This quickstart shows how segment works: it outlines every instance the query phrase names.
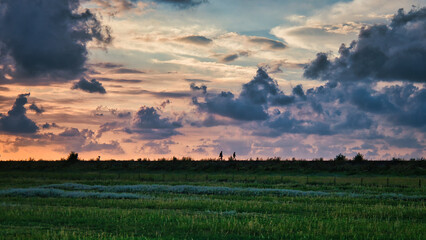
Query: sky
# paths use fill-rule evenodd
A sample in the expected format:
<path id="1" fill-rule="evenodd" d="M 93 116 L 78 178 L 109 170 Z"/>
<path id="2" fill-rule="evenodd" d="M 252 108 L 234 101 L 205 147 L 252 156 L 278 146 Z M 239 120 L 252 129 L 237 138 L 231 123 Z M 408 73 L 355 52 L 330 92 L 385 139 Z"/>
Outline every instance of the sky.
<path id="1" fill-rule="evenodd" d="M 0 0 L 0 160 L 46 159 L 55 160 L 66 157 L 70 151 L 78 152 L 82 159 L 109 159 L 166 158 L 188 156 L 197 159 L 217 158 L 221 150 L 226 158 L 236 151 L 237 159 L 279 157 L 284 158 L 312 159 L 319 158 L 330 159 L 341 153 L 351 158 L 359 152 L 368 159 L 419 158 L 426 156 L 426 0 L 204 0 Z"/>

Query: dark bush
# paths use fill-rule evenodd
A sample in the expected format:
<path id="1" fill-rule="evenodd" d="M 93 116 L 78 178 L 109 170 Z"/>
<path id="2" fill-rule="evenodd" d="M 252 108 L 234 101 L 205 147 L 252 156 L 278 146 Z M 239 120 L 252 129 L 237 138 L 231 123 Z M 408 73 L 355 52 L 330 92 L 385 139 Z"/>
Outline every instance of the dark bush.
<path id="1" fill-rule="evenodd" d="M 357 153 L 357 154 L 353 159 L 353 161 L 357 162 L 361 162 L 364 161 L 364 158 L 362 154 L 361 153 Z"/>
<path id="2" fill-rule="evenodd" d="M 67 160 L 69 162 L 77 162 L 79 161 L 78 157 L 78 153 L 72 152 L 71 152 L 68 157 Z"/>
<path id="3" fill-rule="evenodd" d="M 343 162 L 347 160 L 345 155 L 344 155 L 340 153 L 340 154 L 337 155 L 334 159 L 335 162 Z"/>

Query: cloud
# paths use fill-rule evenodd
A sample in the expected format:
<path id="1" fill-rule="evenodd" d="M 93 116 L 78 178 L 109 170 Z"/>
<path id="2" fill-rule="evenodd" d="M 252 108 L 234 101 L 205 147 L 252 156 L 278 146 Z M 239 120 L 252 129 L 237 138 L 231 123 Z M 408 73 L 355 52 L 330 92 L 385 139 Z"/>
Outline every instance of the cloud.
<path id="1" fill-rule="evenodd" d="M 236 125 L 241 124 L 237 121 L 228 119 L 220 118 L 216 117 L 216 116 L 211 114 L 207 114 L 205 117 L 204 114 L 199 115 L 197 115 L 196 120 L 190 121 L 189 121 L 191 126 L 196 127 L 206 127 L 225 126 Z"/>
<path id="2" fill-rule="evenodd" d="M 7 151 L 16 152 L 22 147 L 37 146 L 41 147 L 52 146 L 57 146 L 57 148 L 53 147 L 54 151 L 66 153 L 72 151 L 81 152 L 100 151 L 104 151 L 109 153 L 118 154 L 124 154 L 124 152 L 120 145 L 117 141 L 111 141 L 108 143 L 99 143 L 94 137 L 94 132 L 88 129 L 66 128 L 64 131 L 58 134 L 48 133 L 40 134 L 36 134 L 29 136 L 22 136 L 18 137 L 12 142 L 4 142 L 5 145 L 11 145 Z"/>
<path id="3" fill-rule="evenodd" d="M 27 97 L 31 94 L 28 93 L 26 94 L 20 94 L 16 100 L 10 111 L 6 114 L 8 115 L 0 114 L 0 132 L 11 134 L 23 134 L 36 133 L 39 128 L 35 123 L 35 122 L 30 119 L 26 116 L 26 110 L 24 105 L 28 103 Z"/>
<path id="4" fill-rule="evenodd" d="M 161 117 L 155 108 L 153 107 L 142 106 L 136 114 L 133 124 L 134 127 L 140 129 L 172 129 L 182 127 L 181 123 L 177 121 L 172 121 L 167 118 L 161 118 Z"/>
<path id="5" fill-rule="evenodd" d="M 120 144 L 116 141 L 111 141 L 108 143 L 99 143 L 95 141 L 91 141 L 81 147 L 80 150 L 76 150 L 79 151 L 89 152 L 92 151 L 102 151 L 111 152 L 117 154 L 123 154 L 125 153 L 123 149 L 121 148 Z"/>
<path id="6" fill-rule="evenodd" d="M 164 101 L 160 104 L 160 107 L 164 109 L 167 105 L 171 103 L 172 102 L 168 99 Z"/>
<path id="7" fill-rule="evenodd" d="M 134 116 L 130 125 L 123 128 L 123 131 L 129 134 L 137 134 L 140 138 L 145 140 L 162 139 L 168 138 L 175 135 L 180 135 L 181 133 L 175 130 L 178 128 L 182 128 L 182 124 L 181 120 L 176 120 L 174 121 L 170 119 L 165 117 L 161 117 L 157 109 L 153 107 L 142 106 L 139 110 Z"/>
<path id="8" fill-rule="evenodd" d="M 262 69 L 266 69 L 269 73 L 283 73 L 283 68 L 289 68 L 296 69 L 303 68 L 305 65 L 306 64 L 288 62 L 287 60 L 273 60 L 273 61 L 266 63 L 259 63 L 258 66 L 264 68 Z"/>
<path id="9" fill-rule="evenodd" d="M 251 37 L 249 41 L 253 43 L 257 43 L 260 44 L 268 46 L 266 47 L 272 50 L 281 50 L 286 48 L 287 46 L 283 43 L 279 41 L 274 40 L 262 37 Z"/>
<path id="10" fill-rule="evenodd" d="M 312 50 L 319 51 L 334 51 L 338 49 L 339 44 L 344 43 L 350 43 L 357 35 L 353 32 L 336 31 L 336 29 L 340 29 L 341 26 L 308 25 L 306 26 L 293 26 L 295 27 L 280 26 L 276 27 L 271 30 L 271 33 L 279 38 L 283 39 L 291 47 L 295 47 Z"/>
<path id="11" fill-rule="evenodd" d="M 220 58 L 220 62 L 230 62 L 236 60 L 239 56 L 239 54 L 237 53 L 234 53 L 225 55 L 224 56 Z"/>
<path id="12" fill-rule="evenodd" d="M 214 96 L 206 96 L 203 102 L 199 102 L 197 98 L 193 98 L 193 103 L 198 109 L 200 111 L 216 114 L 234 119 L 246 121 L 263 120 L 267 119 L 268 115 L 263 106 L 258 104 L 254 104 L 246 99 L 235 98 L 231 92 L 223 92 L 219 94 Z"/>
<path id="13" fill-rule="evenodd" d="M 195 85 L 195 83 L 191 83 L 190 85 L 190 89 L 194 91 L 202 91 L 204 95 L 205 94 L 207 93 L 207 86 L 203 85 L 199 86 L 201 87 Z"/>
<path id="14" fill-rule="evenodd" d="M 127 94 L 132 95 L 137 95 L 146 94 L 151 95 L 158 98 L 186 98 L 191 96 L 190 92 L 188 91 L 179 91 L 171 92 L 173 91 L 168 92 L 162 91 L 164 92 L 158 92 L 142 89 L 133 89 L 135 90 L 116 91 L 108 91 L 111 93 Z"/>
<path id="15" fill-rule="evenodd" d="M 97 78 L 97 80 L 104 82 L 108 82 L 125 83 L 133 83 L 135 84 L 143 82 L 143 80 L 131 79 L 120 79 L 104 78 Z"/>
<path id="16" fill-rule="evenodd" d="M 259 68 L 255 77 L 250 82 L 243 84 L 241 93 L 237 99 L 232 92 L 222 92 L 216 95 L 206 94 L 203 102 L 198 101 L 198 98 L 193 98 L 193 104 L 198 107 L 198 110 L 231 118 L 238 120 L 251 121 L 259 121 L 268 119 L 269 117 L 267 112 L 268 106 L 284 106 L 292 103 L 296 100 L 294 96 L 285 95 L 283 91 L 280 90 L 276 81 L 269 77 L 265 70 L 261 68 Z"/>
<path id="17" fill-rule="evenodd" d="M 97 130 L 96 138 L 98 138 L 102 137 L 103 133 L 107 132 L 112 131 L 120 127 L 122 125 L 118 122 L 109 122 L 105 123 L 100 126 L 98 132 Z"/>
<path id="18" fill-rule="evenodd" d="M 80 152 L 99 151 L 104 151 L 119 154 L 123 154 L 124 152 L 120 145 L 117 141 L 111 141 L 108 143 L 100 143 L 94 139 L 95 135 L 93 131 L 88 129 L 84 129 L 80 130 L 76 128 L 67 128 L 62 132 L 57 135 L 49 134 L 43 135 L 40 139 L 49 142 L 49 144 L 61 144 L 63 149 L 66 151 L 76 151 Z"/>
<path id="19" fill-rule="evenodd" d="M 95 79 L 88 81 L 84 78 L 83 78 L 77 82 L 75 82 L 71 89 L 80 89 L 86 92 L 92 93 L 96 93 L 105 94 L 106 92 L 105 88 L 101 85 L 103 84 L 99 82 Z"/>
<path id="20" fill-rule="evenodd" d="M 123 67 L 123 65 L 121 64 L 109 62 L 99 62 L 101 63 L 96 63 L 90 64 L 88 65 L 93 66 L 107 69 L 111 69 Z"/>
<path id="21" fill-rule="evenodd" d="M 192 83 L 206 83 L 211 82 L 210 80 L 198 79 L 185 79 L 185 81 Z"/>
<path id="22" fill-rule="evenodd" d="M 208 0 L 150 0 L 157 3 L 168 4 L 172 5 L 178 8 L 183 9 L 191 8 L 199 5 L 208 2 Z"/>
<path id="23" fill-rule="evenodd" d="M 178 40 L 176 41 L 180 41 L 186 43 L 200 45 L 208 45 L 213 42 L 212 41 L 212 40 L 203 36 L 199 36 L 196 35 L 192 36 L 188 36 L 176 39 Z"/>
<path id="24" fill-rule="evenodd" d="M 29 107 L 29 109 L 34 111 L 35 113 L 40 114 L 46 111 L 44 109 L 43 107 L 39 107 L 33 102 Z"/>
<path id="25" fill-rule="evenodd" d="M 113 69 L 112 73 L 121 74 L 144 74 L 145 72 L 139 70 L 126 68 L 118 68 L 114 70 Z"/>
<path id="26" fill-rule="evenodd" d="M 171 152 L 170 148 L 168 147 L 171 145 L 177 144 L 176 142 L 169 140 L 165 140 L 161 141 L 150 141 L 146 143 L 141 147 L 141 151 L 147 153 L 164 155 L 165 154 L 170 154 Z"/>
<path id="27" fill-rule="evenodd" d="M 104 12 L 111 16 L 122 15 L 122 13 L 131 11 L 138 14 L 142 13 L 145 8 L 146 8 L 148 4 L 146 3 L 141 2 L 137 2 L 137 0 L 91 0 L 91 2 L 96 4 L 101 7 L 100 11 Z"/>
<path id="28" fill-rule="evenodd" d="M 240 57 L 245 57 L 249 56 L 249 52 L 247 51 L 241 51 L 237 53 L 232 53 L 224 55 L 219 58 L 219 61 L 223 63 L 231 62 L 236 60 Z"/>
<path id="29" fill-rule="evenodd" d="M 407 13 L 400 9 L 396 15 L 392 18 L 390 25 L 380 24 L 363 28 L 360 32 L 357 40 L 352 42 L 347 48 L 343 43 L 339 50 L 339 56 L 334 59 L 330 59 L 328 55 L 324 53 L 319 53 L 313 61 L 305 67 L 304 75 L 306 78 L 336 81 L 396 81 L 425 82 L 426 76 L 426 47 L 424 39 L 426 32 L 426 8 L 422 8 L 417 10 L 414 9 Z"/>
<path id="30" fill-rule="evenodd" d="M 325 123 L 320 121 L 299 119 L 295 118 L 289 110 L 274 117 L 263 123 L 263 125 L 269 128 L 269 130 L 263 131 L 259 129 L 255 131 L 255 135 L 274 137 L 280 136 L 281 134 L 286 133 L 309 134 L 324 135 L 328 135 L 332 134 L 329 123 Z"/>
<path id="31" fill-rule="evenodd" d="M 102 25 L 98 18 L 89 10 L 81 10 L 79 0 L 42 0 L 38 1 L 26 0 L 5 0 L 0 3 L 0 42 L 2 48 L 0 62 L 8 61 L 14 67 L 1 70 L 13 77 L 13 82 L 23 82 L 34 85 L 48 83 L 54 81 L 59 82 L 74 79 L 82 74 L 86 70 L 85 66 L 87 59 L 87 43 L 92 42 L 105 46 L 111 42 L 110 29 Z"/>
<path id="32" fill-rule="evenodd" d="M 41 124 L 42 129 L 46 129 L 57 128 L 61 128 L 55 123 L 46 123 L 42 125 Z"/>
<path id="33" fill-rule="evenodd" d="M 269 76 L 265 70 L 260 67 L 257 71 L 257 75 L 249 82 L 243 85 L 241 95 L 240 93 L 240 98 L 247 99 L 252 102 L 256 104 L 266 104 L 268 103 L 272 105 L 286 105 L 292 103 L 294 100 L 294 96 L 287 96 L 280 90 L 277 82 Z"/>

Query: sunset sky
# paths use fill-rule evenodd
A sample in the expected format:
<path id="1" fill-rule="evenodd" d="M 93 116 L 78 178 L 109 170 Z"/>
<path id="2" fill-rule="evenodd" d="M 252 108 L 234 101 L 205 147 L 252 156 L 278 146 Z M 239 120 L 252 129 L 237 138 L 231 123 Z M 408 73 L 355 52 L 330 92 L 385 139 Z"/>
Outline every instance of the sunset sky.
<path id="1" fill-rule="evenodd" d="M 53 160 L 66 156 L 71 151 L 77 151 L 81 158 L 126 159 L 171 157 L 216 158 L 221 150 L 226 158 L 236 151 L 237 158 L 273 157 L 313 159 L 322 157 L 329 160 L 341 152 L 351 158 L 359 151 L 368 159 L 417 158 L 426 157 L 426 0 L 205 0 L 0 0 L 0 160 L 31 158 Z"/>

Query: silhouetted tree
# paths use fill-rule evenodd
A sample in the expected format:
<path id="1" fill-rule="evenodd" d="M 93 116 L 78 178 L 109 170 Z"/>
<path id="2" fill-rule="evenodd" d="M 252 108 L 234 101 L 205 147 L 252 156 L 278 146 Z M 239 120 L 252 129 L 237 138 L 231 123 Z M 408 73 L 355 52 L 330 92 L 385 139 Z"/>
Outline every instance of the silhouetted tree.
<path id="1" fill-rule="evenodd" d="M 345 155 L 344 157 L 344 155 L 340 153 L 340 154 L 337 155 L 334 159 L 335 162 L 343 162 L 347 160 L 346 157 Z"/>
<path id="2" fill-rule="evenodd" d="M 221 151 L 219 155 L 220 160 L 222 161 L 223 159 L 223 152 Z"/>
<path id="3" fill-rule="evenodd" d="M 353 159 L 353 161 L 358 162 L 360 162 L 364 160 L 364 158 L 362 154 L 361 153 L 357 153 L 357 154 Z"/>
<path id="4" fill-rule="evenodd" d="M 234 151 L 233 156 L 233 160 L 236 160 L 236 153 Z"/>
<path id="5" fill-rule="evenodd" d="M 67 160 L 69 162 L 75 162 L 79 161 L 78 157 L 78 153 L 72 152 L 71 152 L 68 157 Z"/>

